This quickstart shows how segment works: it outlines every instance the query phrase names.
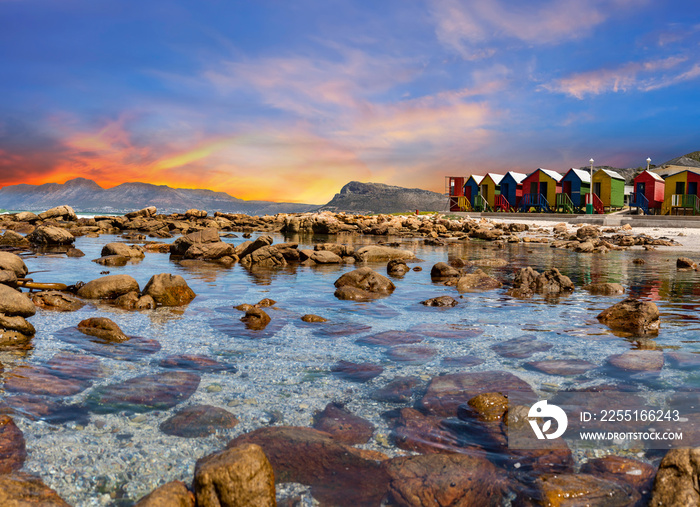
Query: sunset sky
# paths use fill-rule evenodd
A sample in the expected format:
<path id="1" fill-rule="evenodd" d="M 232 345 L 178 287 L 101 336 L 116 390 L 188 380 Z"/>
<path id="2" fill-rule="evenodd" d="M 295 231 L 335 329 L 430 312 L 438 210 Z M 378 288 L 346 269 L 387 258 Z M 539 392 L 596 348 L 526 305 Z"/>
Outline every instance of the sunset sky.
<path id="1" fill-rule="evenodd" d="M 78 176 L 93 179 L 105 188 L 130 181 L 219 190 L 246 199 L 325 203 L 350 179 L 444 191 L 444 176 L 516 171 L 528 173 L 539 167 L 562 171 L 588 164 L 637 167 L 649 156 L 655 164 L 700 148 L 700 5 L 699 1 L 603 0 L 520 1 L 492 0 L 168 0 L 0 0 L 0 184 L 62 182 Z"/>

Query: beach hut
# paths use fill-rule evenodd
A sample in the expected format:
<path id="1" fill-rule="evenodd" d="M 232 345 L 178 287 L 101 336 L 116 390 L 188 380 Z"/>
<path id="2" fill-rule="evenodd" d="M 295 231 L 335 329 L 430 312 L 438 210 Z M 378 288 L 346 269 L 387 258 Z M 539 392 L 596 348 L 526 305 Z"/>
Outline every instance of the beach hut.
<path id="1" fill-rule="evenodd" d="M 665 179 L 664 203 L 662 207 L 662 214 L 696 214 L 700 213 L 700 202 L 698 198 L 698 184 L 700 181 L 700 168 L 695 169 L 689 168 L 677 173 L 666 176 Z"/>
<path id="2" fill-rule="evenodd" d="M 561 181 L 562 188 L 561 192 L 557 197 L 557 210 L 562 209 L 569 212 L 580 211 L 585 207 L 585 195 L 589 193 L 590 189 L 590 173 L 585 170 L 572 168 L 566 172 Z"/>
<path id="3" fill-rule="evenodd" d="M 470 203 L 473 209 L 475 204 L 475 200 L 476 196 L 480 194 L 480 185 L 484 177 L 480 175 L 471 175 L 467 180 L 464 186 L 464 195 Z"/>
<path id="4" fill-rule="evenodd" d="M 532 209 L 539 211 L 550 211 L 553 207 L 556 201 L 556 194 L 561 192 L 561 183 L 562 175 L 557 172 L 541 168 L 538 168 L 524 179 L 522 183 L 523 187 L 523 196 L 519 208 L 520 211 L 528 211 Z"/>
<path id="5" fill-rule="evenodd" d="M 493 173 L 487 173 L 481 182 L 481 193 L 487 204 L 490 209 L 495 209 L 495 202 L 496 196 L 501 194 L 501 189 L 500 185 L 504 175 Z"/>
<path id="6" fill-rule="evenodd" d="M 645 214 L 649 214 L 651 210 L 660 210 L 665 197 L 665 181 L 661 176 L 651 171 L 645 170 L 634 178 L 633 186 L 633 190 L 630 195 L 629 206 L 641 209 Z"/>
<path id="7" fill-rule="evenodd" d="M 501 196 L 496 198 L 496 204 L 494 209 L 508 211 L 516 208 L 520 205 L 520 200 L 523 194 L 523 187 L 522 183 L 526 176 L 526 174 L 510 171 L 506 173 L 501 181 Z"/>
<path id="8" fill-rule="evenodd" d="M 468 211 L 472 208 L 467 209 L 467 203 L 464 194 L 464 184 L 467 177 L 446 176 L 446 193 L 449 197 L 449 210 L 454 212 L 457 211 Z"/>
<path id="9" fill-rule="evenodd" d="M 593 174 L 593 193 L 600 198 L 603 208 L 622 208 L 624 205 L 624 190 L 625 182 L 624 177 L 614 171 L 606 169 L 600 169 Z"/>

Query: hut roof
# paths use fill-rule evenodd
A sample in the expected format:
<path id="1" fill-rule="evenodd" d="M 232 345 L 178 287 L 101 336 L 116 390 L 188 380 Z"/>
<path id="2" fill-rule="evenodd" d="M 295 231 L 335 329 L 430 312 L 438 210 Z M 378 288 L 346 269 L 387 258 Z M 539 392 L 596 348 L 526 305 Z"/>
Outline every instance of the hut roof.
<path id="1" fill-rule="evenodd" d="M 467 180 L 468 183 L 469 179 L 474 179 L 474 181 L 478 184 L 480 184 L 484 177 L 485 176 L 479 175 L 471 175 Z"/>
<path id="2" fill-rule="evenodd" d="M 541 168 L 538 168 L 538 169 L 558 182 L 562 179 L 563 175 L 555 171 Z"/>
<path id="3" fill-rule="evenodd" d="M 685 172 L 690 172 L 696 174 L 700 174 L 700 168 L 687 167 L 683 169 L 683 170 L 663 175 L 664 180 L 665 179 L 671 176 Z"/>
<path id="4" fill-rule="evenodd" d="M 614 179 L 625 180 L 623 176 L 616 172 L 611 170 L 605 169 L 599 169 L 599 171 L 603 171 L 605 174 Z"/>
<path id="5" fill-rule="evenodd" d="M 644 170 L 640 175 L 646 173 L 650 175 L 656 180 L 660 181 L 664 181 L 664 179 L 658 174 L 652 171 Z"/>
<path id="6" fill-rule="evenodd" d="M 587 171 L 580 169 L 575 168 L 571 168 L 568 172 L 572 172 L 576 174 L 583 183 L 590 183 L 590 175 L 589 171 Z"/>
<path id="7" fill-rule="evenodd" d="M 484 177 L 489 176 L 497 186 L 498 185 L 499 185 L 504 176 L 505 175 L 493 173 L 486 173 L 488 174 Z"/>
<path id="8" fill-rule="evenodd" d="M 511 176 L 518 184 L 522 182 L 527 176 L 526 174 L 520 173 L 514 171 L 510 171 L 505 175 L 511 175 Z"/>

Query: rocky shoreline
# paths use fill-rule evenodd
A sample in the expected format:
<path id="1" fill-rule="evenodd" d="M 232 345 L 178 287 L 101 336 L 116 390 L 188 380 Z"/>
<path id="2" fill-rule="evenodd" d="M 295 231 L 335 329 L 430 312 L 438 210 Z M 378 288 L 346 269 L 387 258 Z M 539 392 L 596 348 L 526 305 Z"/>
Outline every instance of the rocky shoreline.
<path id="1" fill-rule="evenodd" d="M 589 460 L 577 473 L 571 450 L 511 451 L 505 444 L 509 406 L 501 391 L 515 388 L 534 397 L 532 387 L 508 371 L 468 372 L 477 358 L 457 358 L 467 371 L 424 379 L 413 377 L 397 378 L 372 395 L 401 405 L 383 415 L 392 429 L 392 443 L 406 455 L 392 455 L 361 447 L 371 439 L 375 425 L 339 404 L 330 402 L 309 427 L 275 425 L 254 429 L 231 440 L 223 450 L 198 459 L 191 484 L 175 481 L 160 487 L 135 504 L 142 506 L 275 505 L 301 505 L 302 496 L 279 496 L 275 484 L 303 483 L 321 504 L 360 505 L 499 505 L 507 501 L 525 505 L 569 505 L 563 499 L 577 498 L 603 505 L 689 505 L 700 500 L 694 485 L 700 461 L 698 450 L 672 450 L 655 466 L 639 459 L 612 455 Z M 212 263 L 224 269 L 239 265 L 253 273 L 282 269 L 289 265 L 311 266 L 360 265 L 335 280 L 336 299 L 370 302 L 391 296 L 398 281 L 410 271 L 415 254 L 390 241 L 355 247 L 347 236 L 414 238 L 434 247 L 484 240 L 498 249 L 514 243 L 544 244 L 584 255 L 602 255 L 611 251 L 679 246 L 674 240 L 635 233 L 628 227 L 604 228 L 558 224 L 551 228 L 440 216 L 367 216 L 325 213 L 255 217 L 190 210 L 185 214 L 159 215 L 153 206 L 121 217 L 78 218 L 68 205 L 42 212 L 0 216 L 0 344 L 4 350 L 29 351 L 36 331 L 30 320 L 39 311 L 73 312 L 94 301 L 131 312 L 188 306 L 197 296 L 182 276 L 166 273 L 154 274 L 142 288 L 130 274 L 108 275 L 71 285 L 36 281 L 21 258 L 24 252 L 81 257 L 73 243 L 80 236 L 120 235 L 123 241 L 106 243 L 95 262 L 106 268 L 124 266 L 155 253 L 168 253 L 175 263 Z M 98 358 L 119 346 L 124 357 L 159 349 L 157 341 L 128 335 L 109 317 L 93 317 L 80 322 L 67 339 L 92 341 L 87 355 L 58 354 L 41 366 L 19 366 L 4 373 L 6 397 L 0 419 L 0 496 L 3 505 L 69 505 L 39 479 L 22 471 L 27 454 L 24 436 L 12 417 L 55 418 L 72 409 L 79 415 L 108 413 L 117 409 L 140 413 L 173 408 L 199 389 L 201 373 L 232 368 L 202 355 L 173 354 L 160 362 L 164 371 L 93 389 L 82 406 L 58 406 L 57 398 L 82 392 L 103 375 Z M 505 282 L 483 271 L 501 262 L 500 258 L 435 263 L 429 274 L 433 283 L 456 287 L 457 294 L 500 289 Z M 659 312 L 655 304 L 628 298 L 602 312 L 597 319 L 615 331 L 644 341 L 659 331 Z M 163 433 L 202 436 L 239 424 L 232 413 L 214 406 L 194 405 L 175 414 L 160 426 Z M 506 290 L 509 297 L 526 299 L 537 295 L 554 300 L 576 290 L 571 280 L 554 268 L 542 272 L 522 267 Z M 425 332 L 385 332 L 364 339 L 389 348 L 389 358 L 418 365 L 433 353 L 430 347 L 414 346 Z M 275 243 L 267 233 L 235 246 L 222 240 L 239 232 L 246 236 L 253 232 L 333 236 L 341 241 L 316 243 L 311 251 L 294 242 Z M 271 323 L 276 302 L 268 298 L 238 307 L 244 326 L 252 332 L 264 331 Z M 621 370 L 650 371 L 659 368 L 659 351 L 641 349 L 610 358 L 610 365 Z M 365 383 L 383 373 L 381 365 L 340 361 L 331 368 L 331 374 L 350 383 Z M 584 288 L 592 294 L 621 294 L 625 289 L 610 283 L 591 283 Z M 540 361 L 531 368 L 586 371 L 586 362 L 553 364 Z M 427 307 L 453 308 L 458 300 L 444 296 L 421 301 Z M 299 319 L 310 326 L 328 326 L 323 317 L 307 313 Z M 692 259 L 677 259 L 678 270 L 697 270 Z M 365 264 L 385 264 L 387 277 Z M 540 345 L 530 341 L 514 348 L 529 349 Z"/>

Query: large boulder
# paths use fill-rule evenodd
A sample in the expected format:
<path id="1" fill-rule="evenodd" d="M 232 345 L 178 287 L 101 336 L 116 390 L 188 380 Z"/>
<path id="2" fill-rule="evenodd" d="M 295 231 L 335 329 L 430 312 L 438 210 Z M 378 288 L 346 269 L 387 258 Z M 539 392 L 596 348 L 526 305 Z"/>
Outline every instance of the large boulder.
<path id="1" fill-rule="evenodd" d="M 698 486 L 700 479 L 700 448 L 685 448 L 683 449 L 671 449 L 662 460 L 655 478 L 650 507 L 680 507 L 700 505 L 700 490 Z"/>
<path id="2" fill-rule="evenodd" d="M 657 334 L 660 326 L 659 310 L 656 304 L 650 301 L 641 301 L 634 298 L 627 298 L 600 313 L 596 318 L 602 323 L 614 330 L 636 334 Z"/>
<path id="3" fill-rule="evenodd" d="M 566 276 L 561 274 L 556 267 L 541 273 L 539 273 L 530 267 L 526 268 L 521 268 L 514 278 L 513 288 L 508 291 L 510 295 L 516 297 L 529 297 L 536 293 L 548 296 L 556 296 L 572 292 L 574 289 L 574 283 Z"/>
<path id="4" fill-rule="evenodd" d="M 136 245 L 129 245 L 125 243 L 119 243 L 115 242 L 106 244 L 102 249 L 101 256 L 122 256 L 131 259 L 139 259 L 145 257 L 144 248 Z"/>
<path id="5" fill-rule="evenodd" d="M 77 216 L 74 211 L 72 207 L 66 205 L 62 205 L 50 209 L 38 215 L 38 218 L 42 220 L 51 219 L 60 219 L 73 221 L 77 220 Z"/>
<path id="6" fill-rule="evenodd" d="M 195 465 L 194 487 L 196 496 L 197 507 L 244 506 L 276 506 L 275 493 L 275 476 L 272 467 L 261 446 L 251 443 L 233 447 L 202 458 Z"/>
<path id="7" fill-rule="evenodd" d="M 139 217 L 143 217 L 147 218 L 156 215 L 158 209 L 154 206 L 150 206 L 140 210 L 132 212 L 126 213 L 124 216 L 129 219 L 137 218 Z"/>
<path id="8" fill-rule="evenodd" d="M 358 262 L 384 262 L 395 259 L 401 259 L 405 260 L 414 258 L 415 256 L 413 252 L 408 250 L 403 250 L 385 246 L 375 245 L 368 245 L 357 250 L 354 255 Z"/>
<path id="9" fill-rule="evenodd" d="M 186 259 L 217 260 L 223 257 L 232 257 L 234 254 L 234 248 L 231 244 L 222 242 L 212 242 L 210 243 L 198 243 L 194 244 L 188 248 L 184 255 L 185 260 Z"/>
<path id="10" fill-rule="evenodd" d="M 431 280 L 435 282 L 448 280 L 454 278 L 458 278 L 461 274 L 459 270 L 455 268 L 444 262 L 437 262 L 431 269 Z"/>
<path id="11" fill-rule="evenodd" d="M 30 317 L 36 313 L 36 309 L 30 299 L 24 294 L 10 287 L 0 284 L 0 313 L 9 316 L 13 316 Z"/>
<path id="12" fill-rule="evenodd" d="M 247 256 L 251 254 L 257 250 L 264 247 L 271 246 L 273 242 L 273 237 L 266 235 L 264 235 L 257 238 L 253 241 L 244 242 L 236 248 L 236 254 L 242 259 Z"/>
<path id="13" fill-rule="evenodd" d="M 241 257 L 240 262 L 243 266 L 250 267 L 262 267 L 266 268 L 283 267 L 287 265 L 287 262 L 281 252 L 274 245 L 268 245 L 256 249 L 250 253 Z"/>
<path id="14" fill-rule="evenodd" d="M 20 257 L 12 253 L 8 252 L 0 252 L 0 270 L 11 271 L 15 274 L 17 278 L 22 278 L 26 276 L 28 272 L 28 268 Z"/>
<path id="15" fill-rule="evenodd" d="M 172 255 L 179 256 L 184 256 L 184 255 L 190 247 L 196 244 L 204 244 L 221 242 L 219 235 L 218 230 L 213 228 L 206 228 L 206 229 L 188 234 L 177 239 L 171 246 L 170 251 Z"/>
<path id="16" fill-rule="evenodd" d="M 457 290 L 461 292 L 484 291 L 496 289 L 501 287 L 502 283 L 496 279 L 488 275 L 480 269 L 478 269 L 472 273 L 467 274 L 459 278 L 457 284 Z"/>
<path id="17" fill-rule="evenodd" d="M 75 238 L 71 233 L 64 229 L 52 226 L 39 226 L 31 233 L 26 237 L 29 242 L 34 245 L 42 245 L 49 246 L 74 244 Z"/>
<path id="18" fill-rule="evenodd" d="M 129 275 L 108 275 L 91 281 L 87 283 L 79 289 L 77 294 L 82 298 L 89 299 L 115 299 L 124 294 L 134 291 L 139 292 L 139 287 L 138 283 L 134 278 Z"/>
<path id="19" fill-rule="evenodd" d="M 23 236 L 17 232 L 10 230 L 6 230 L 4 234 L 0 238 L 0 245 L 7 246 L 11 246 L 25 248 L 29 247 L 30 245 L 29 241 Z"/>
<path id="20" fill-rule="evenodd" d="M 378 297 L 391 294 L 395 289 L 395 285 L 387 278 L 368 267 L 363 267 L 344 274 L 333 283 L 337 289 L 335 295 L 340 299 L 357 299 Z M 354 295 L 354 297 L 347 297 Z"/>
<path id="21" fill-rule="evenodd" d="M 164 273 L 162 274 L 154 275 L 145 286 L 143 292 L 144 295 L 150 295 L 157 304 L 164 306 L 179 306 L 188 304 L 197 296 L 182 276 Z"/>

